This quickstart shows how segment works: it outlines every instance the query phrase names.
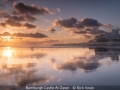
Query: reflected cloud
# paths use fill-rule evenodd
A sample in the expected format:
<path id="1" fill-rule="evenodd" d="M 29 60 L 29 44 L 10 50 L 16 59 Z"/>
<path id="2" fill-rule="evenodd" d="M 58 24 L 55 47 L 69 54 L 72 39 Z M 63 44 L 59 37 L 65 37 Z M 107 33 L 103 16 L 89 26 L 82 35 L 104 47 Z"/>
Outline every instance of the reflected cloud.
<path id="1" fill-rule="evenodd" d="M 53 58 L 50 60 L 49 61 L 50 64 L 54 64 L 56 60 Z"/>
<path id="2" fill-rule="evenodd" d="M 50 60 L 49 61 L 50 65 L 52 65 L 52 67 L 56 70 L 67 70 L 73 72 L 78 70 L 79 68 L 83 73 L 87 73 L 96 71 L 99 67 L 103 66 L 107 66 L 111 65 L 111 62 L 109 61 L 103 60 L 107 57 L 111 57 L 111 60 L 115 61 L 119 60 L 120 49 L 119 51 L 119 49 L 111 48 L 112 49 L 104 48 L 101 49 L 97 48 L 92 48 L 89 50 L 94 50 L 94 54 L 91 54 L 93 53 L 88 51 L 84 52 L 84 54 L 83 55 L 73 56 L 71 56 L 72 58 L 69 57 L 67 60 L 62 60 L 62 62 L 58 63 L 58 60 L 54 57 Z"/>
<path id="3" fill-rule="evenodd" d="M 54 64 L 54 68 L 58 70 L 68 70 L 72 72 L 77 70 L 78 69 L 84 70 L 84 72 L 90 72 L 96 70 L 100 65 L 101 67 L 101 65 L 98 60 L 103 59 L 103 57 L 94 56 L 94 57 L 87 58 L 85 57 L 74 57 L 74 58 L 70 60 L 66 60 L 68 61 L 61 63 L 63 64 Z"/>
<path id="4" fill-rule="evenodd" d="M 22 87 L 22 88 L 26 86 L 27 85 L 36 85 L 44 83 L 47 83 L 51 81 L 49 80 L 53 79 L 49 76 L 44 75 L 36 73 L 39 71 L 36 69 L 37 65 L 36 63 L 27 63 L 26 66 L 25 66 L 21 64 L 12 64 L 9 68 L 9 64 L 7 64 L 3 65 L 4 70 L 1 74 L 0 72 L 0 78 L 1 78 L 0 82 L 1 80 L 5 83 L 3 84 L 7 84 L 8 86 L 9 82 L 11 82 L 12 77 L 14 77 L 13 81 L 16 82 L 14 83 L 16 87 L 15 86 L 15 89 L 18 88 Z M 14 89 L 14 88 L 9 89 L 11 90 Z"/>
<path id="5" fill-rule="evenodd" d="M 23 49 L 23 51 L 19 49 L 18 49 L 7 47 L 8 48 L 3 48 L 1 51 L 2 56 L 1 57 L 1 61 L 0 68 L 1 72 L 0 70 L 0 78 L 1 78 L 0 82 L 1 82 L 5 85 L 17 85 L 14 87 L 9 87 L 8 90 L 10 89 L 11 90 L 17 90 L 17 88 L 23 88 L 27 85 L 36 85 L 44 83 L 48 83 L 52 79 L 51 77 L 47 75 L 42 73 L 37 73 L 40 71 L 38 71 L 39 69 L 38 68 L 41 62 L 42 61 L 38 61 L 38 59 L 33 59 L 36 58 L 41 58 L 45 56 L 46 56 L 46 54 L 39 52 L 41 51 L 37 52 L 31 52 L 30 49 L 28 50 L 29 49 Z M 8 61 L 5 57 L 9 58 Z M 27 52 L 29 51 L 29 53 Z"/>
<path id="6" fill-rule="evenodd" d="M 34 67 L 38 64 L 34 63 L 28 63 L 27 66 L 28 68 L 33 67 Z"/>
<path id="7" fill-rule="evenodd" d="M 67 75 L 68 79 L 69 77 L 69 76 L 66 71 L 70 71 L 73 74 L 78 74 L 82 73 L 80 72 L 89 74 L 98 70 L 101 70 L 97 68 L 111 65 L 113 60 L 114 61 L 119 60 L 120 49 L 110 48 L 86 48 L 35 48 L 34 51 L 31 51 L 31 48 L 16 48 L 9 47 L 5 48 L 1 48 L 0 55 L 0 62 L 1 60 L 0 67 L 0 85 L 17 85 L 10 90 L 18 88 L 23 88 L 27 85 L 36 85 L 34 86 L 41 85 L 49 85 L 54 83 L 59 84 L 63 82 Z M 62 77 L 58 75 L 59 73 L 57 72 L 64 70 L 64 72 L 60 72 L 62 76 Z M 108 58 L 105 57 L 111 57 L 111 60 Z M 39 57 L 39 61 L 38 59 Z M 55 71 L 56 69 L 56 73 Z"/>
<path id="8" fill-rule="evenodd" d="M 50 77 L 43 75 L 45 76 L 41 75 L 37 75 L 36 72 L 38 71 L 34 70 L 29 70 L 31 71 L 26 71 L 24 74 L 16 76 L 16 82 L 17 80 L 16 85 L 20 87 L 25 87 L 25 86 L 30 84 L 31 85 L 35 85 L 39 83 L 40 84 L 41 83 L 48 82 L 52 79 Z"/>
<path id="9" fill-rule="evenodd" d="M 17 86 L 22 87 L 26 87 L 24 86 L 28 85 L 32 83 L 33 84 L 37 83 L 41 84 L 39 83 L 49 82 L 51 78 L 44 76 L 35 77 L 37 76 L 33 77 L 22 77 L 21 76 L 20 81 L 17 82 Z"/>
<path id="10" fill-rule="evenodd" d="M 95 71 L 97 71 L 95 70 L 101 66 L 105 66 L 103 65 L 107 66 L 111 64 L 111 63 L 112 62 L 108 61 L 101 62 L 99 61 L 107 57 L 111 57 L 111 60 L 114 61 L 119 61 L 119 59 L 120 49 L 116 48 L 100 48 L 96 47 L 98 48 L 90 48 L 94 50 L 95 54 L 93 55 L 89 53 L 87 53 L 83 56 L 72 57 L 74 58 L 67 60 L 65 60 L 61 63 L 57 64 L 55 63 L 55 59 L 50 60 L 50 62 L 49 62 L 53 67 L 54 69 L 59 70 L 68 70 L 72 72 L 77 70 L 80 69 L 83 71 L 81 72 L 87 73 Z"/>

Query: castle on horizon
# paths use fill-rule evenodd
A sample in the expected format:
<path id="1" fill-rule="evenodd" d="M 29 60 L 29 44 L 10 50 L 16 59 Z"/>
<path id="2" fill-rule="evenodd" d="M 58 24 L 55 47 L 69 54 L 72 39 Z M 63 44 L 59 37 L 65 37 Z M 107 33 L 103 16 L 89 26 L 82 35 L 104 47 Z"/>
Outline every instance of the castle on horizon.
<path id="1" fill-rule="evenodd" d="M 101 42 L 120 42 L 120 34 L 119 33 L 120 29 L 113 29 L 112 32 L 108 32 L 104 34 L 102 34 L 98 36 L 96 36 L 94 40 L 89 41 L 90 43 Z"/>

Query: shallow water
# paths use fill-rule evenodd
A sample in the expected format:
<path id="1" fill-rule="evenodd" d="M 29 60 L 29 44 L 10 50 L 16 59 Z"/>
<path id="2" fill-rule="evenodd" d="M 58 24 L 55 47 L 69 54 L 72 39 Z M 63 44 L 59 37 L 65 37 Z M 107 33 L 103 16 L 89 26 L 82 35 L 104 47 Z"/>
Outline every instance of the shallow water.
<path id="1" fill-rule="evenodd" d="M 5 47 L 1 47 L 0 50 L 0 85 L 16 85 L 22 87 L 26 86 L 27 85 L 120 85 L 120 77 L 119 79 L 120 73 L 120 64 L 119 60 L 120 48 L 114 49 L 116 48 L 91 48 L 93 49 L 85 48 L 33 48 L 31 51 L 31 48 L 21 48 Z"/>

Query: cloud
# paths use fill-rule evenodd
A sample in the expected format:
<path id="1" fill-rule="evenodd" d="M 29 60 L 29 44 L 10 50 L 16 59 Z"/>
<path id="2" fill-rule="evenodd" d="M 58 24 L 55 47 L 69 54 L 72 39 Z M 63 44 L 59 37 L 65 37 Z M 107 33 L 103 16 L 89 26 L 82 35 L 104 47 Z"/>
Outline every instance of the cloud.
<path id="1" fill-rule="evenodd" d="M 84 30 L 74 30 L 70 32 L 73 32 L 71 33 L 82 34 L 86 34 L 88 32 Z"/>
<path id="2" fill-rule="evenodd" d="M 29 23 L 25 23 L 23 24 L 19 22 L 14 20 L 15 19 L 7 19 L 9 20 L 5 20 L 5 22 L 0 23 L 1 26 L 6 27 L 7 26 L 19 28 L 18 27 L 24 28 L 28 30 L 29 29 L 37 28 L 37 26 Z M 18 19 L 19 21 L 19 18 Z"/>
<path id="3" fill-rule="evenodd" d="M 38 26 L 28 23 L 26 23 L 22 26 L 25 27 L 28 29 L 32 28 L 36 28 Z"/>
<path id="4" fill-rule="evenodd" d="M 7 19 L 21 22 L 22 21 L 32 21 L 32 22 L 36 20 L 37 20 L 36 17 L 33 16 L 29 14 L 17 15 L 11 15 L 3 11 L 0 12 L 0 17 L 3 18 Z"/>
<path id="5" fill-rule="evenodd" d="M 84 34 L 85 37 L 88 38 L 91 37 L 91 35 L 95 35 L 96 36 L 96 35 L 105 34 L 107 32 L 103 30 L 100 30 L 99 28 L 86 28 L 82 30 L 78 30 L 78 31 L 73 31 L 73 33 L 76 33 L 76 34 Z M 88 33 L 89 35 L 87 35 Z M 90 36 L 89 36 L 90 35 Z M 87 36 L 88 36 L 88 37 Z"/>
<path id="6" fill-rule="evenodd" d="M 91 18 L 83 18 L 81 21 L 82 25 L 86 27 L 99 27 L 103 25 L 96 20 Z"/>
<path id="7" fill-rule="evenodd" d="M 20 23 L 22 22 L 31 21 L 29 22 L 37 20 L 34 16 L 28 14 L 18 15 L 11 15 L 3 11 L 0 12 L 0 17 L 3 18 L 5 18 L 4 22 L 1 22 L 0 25 L 4 27 L 8 26 L 12 27 L 16 27 L 16 28 L 20 27 L 28 30 L 29 29 L 37 28 L 37 26 L 33 24 L 27 23 Z"/>
<path id="8" fill-rule="evenodd" d="M 81 22 L 77 22 L 74 26 L 74 28 L 80 29 L 78 28 L 84 28 L 84 26 Z"/>
<path id="9" fill-rule="evenodd" d="M 37 33 L 33 34 L 32 33 L 28 34 L 22 33 L 16 33 L 12 34 L 12 36 L 21 37 L 25 37 L 38 38 L 46 38 L 47 36 L 41 33 Z"/>
<path id="10" fill-rule="evenodd" d="M 52 24 L 54 25 L 52 26 L 56 26 L 64 28 L 64 30 L 70 31 L 73 35 L 74 33 L 79 34 L 88 34 L 97 35 L 105 33 L 107 33 L 103 30 L 99 30 L 99 27 L 104 26 L 104 27 L 108 27 L 109 28 L 113 26 L 110 24 L 103 24 L 94 19 L 90 18 L 84 18 L 81 20 L 80 21 L 73 17 L 72 17 L 68 19 L 66 19 L 54 20 Z"/>
<path id="11" fill-rule="evenodd" d="M 72 29 L 68 30 L 71 31 L 71 34 L 81 34 L 85 35 L 88 34 L 93 35 L 97 36 L 95 35 L 105 34 L 106 32 L 102 30 L 100 30 L 97 28 L 85 28 L 81 29 L 80 30 L 78 29 Z"/>
<path id="12" fill-rule="evenodd" d="M 4 22 L 5 26 L 8 25 L 14 27 L 21 27 L 23 25 L 17 21 L 9 19 Z"/>
<path id="13" fill-rule="evenodd" d="M 48 31 L 52 32 L 52 33 L 56 31 L 53 26 L 49 26 L 51 27 L 47 28 Z"/>
<path id="14" fill-rule="evenodd" d="M 96 20 L 91 18 L 84 18 L 80 21 L 79 22 L 76 18 L 72 17 L 71 18 L 62 20 L 63 19 L 59 20 L 55 20 L 53 23 L 54 26 L 57 26 L 65 28 L 76 28 L 79 29 L 77 28 L 91 27 L 99 27 L 103 25 Z"/>
<path id="15" fill-rule="evenodd" d="M 1 10 L 0 15 L 1 18 L 5 18 L 5 21 L 1 23 L 0 24 L 1 26 L 5 27 L 6 26 L 17 27 L 18 28 L 19 27 L 27 29 L 37 28 L 37 26 L 29 23 L 23 23 L 25 24 L 21 23 L 21 22 L 25 21 L 23 22 L 27 21 L 31 21 L 29 22 L 33 21 L 32 22 L 36 20 L 38 20 L 33 16 L 28 14 L 18 15 L 11 15 L 3 11 L 2 12 Z"/>
<path id="16" fill-rule="evenodd" d="M 72 18 L 61 20 L 63 19 L 59 20 L 55 20 L 53 23 L 54 26 L 57 26 L 65 28 L 74 28 L 75 24 L 77 23 L 77 19 L 73 17 L 70 17 Z"/>
<path id="17" fill-rule="evenodd" d="M 4 11 L 0 11 L 0 17 L 3 18 L 10 18 L 10 15 Z"/>
<path id="18" fill-rule="evenodd" d="M 61 9 L 57 8 L 55 9 L 59 12 L 61 12 Z"/>
<path id="19" fill-rule="evenodd" d="M 36 20 L 37 20 L 37 18 L 29 14 L 25 14 L 23 15 L 22 15 L 26 21 L 32 21 L 32 22 Z"/>
<path id="20" fill-rule="evenodd" d="M 20 22 L 23 21 L 32 21 L 32 22 L 36 20 L 37 20 L 34 16 L 27 14 L 23 14 L 25 15 L 16 16 L 18 15 L 10 16 L 9 19 L 15 20 Z"/>
<path id="21" fill-rule="evenodd" d="M 88 32 L 87 33 L 94 35 L 96 35 L 105 34 L 106 32 L 102 30 L 97 29 L 99 28 L 93 28 L 91 29 L 89 28 L 84 29 Z"/>
<path id="22" fill-rule="evenodd" d="M 15 2 L 13 5 L 13 13 L 8 13 L 4 11 L 0 11 L 0 17 L 4 19 L 4 21 L 0 23 L 0 26 L 4 27 L 7 26 L 19 28 L 18 27 L 25 29 L 30 29 L 37 28 L 37 26 L 33 24 L 28 23 L 31 22 L 32 22 L 38 19 L 33 15 L 36 15 L 41 14 L 39 15 L 53 14 L 48 8 L 45 8 L 41 7 L 41 8 L 37 6 L 33 5 L 27 5 L 22 2 Z M 4 0 L 7 1 L 14 1 L 12 0 Z M 53 32 L 54 32 L 54 30 L 50 30 Z M 47 20 L 46 20 L 47 22 L 49 21 Z"/>
<path id="23" fill-rule="evenodd" d="M 12 20 L 22 22 L 20 21 L 24 21 L 24 17 L 20 16 L 10 16 L 8 20 Z"/>
<path id="24" fill-rule="evenodd" d="M 0 23 L 0 26 L 5 27 L 6 26 L 5 23 Z"/>
<path id="25" fill-rule="evenodd" d="M 53 14 L 48 8 L 41 8 L 37 6 L 33 5 L 27 5 L 22 2 L 17 3 L 16 1 L 13 5 L 14 9 L 13 13 L 16 14 L 27 14 L 25 13 L 35 15 L 41 14 L 39 15 Z"/>
<path id="26" fill-rule="evenodd" d="M 93 36 L 88 35 L 82 35 L 87 39 L 89 39 Z"/>
<path id="27" fill-rule="evenodd" d="M 11 34 L 9 32 L 5 32 L 0 36 L 10 36 Z"/>

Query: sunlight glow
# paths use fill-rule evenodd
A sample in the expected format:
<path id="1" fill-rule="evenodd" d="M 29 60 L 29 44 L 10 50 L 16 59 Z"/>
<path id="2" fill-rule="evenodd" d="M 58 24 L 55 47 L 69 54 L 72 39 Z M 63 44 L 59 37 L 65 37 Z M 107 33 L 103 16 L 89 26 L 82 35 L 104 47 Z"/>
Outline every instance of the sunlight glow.
<path id="1" fill-rule="evenodd" d="M 8 48 L 3 51 L 3 56 L 8 57 L 8 58 L 12 57 L 12 52 L 13 52 L 10 47 L 6 47 Z"/>
<path id="2" fill-rule="evenodd" d="M 10 40 L 11 36 L 0 36 L 5 40 Z"/>

